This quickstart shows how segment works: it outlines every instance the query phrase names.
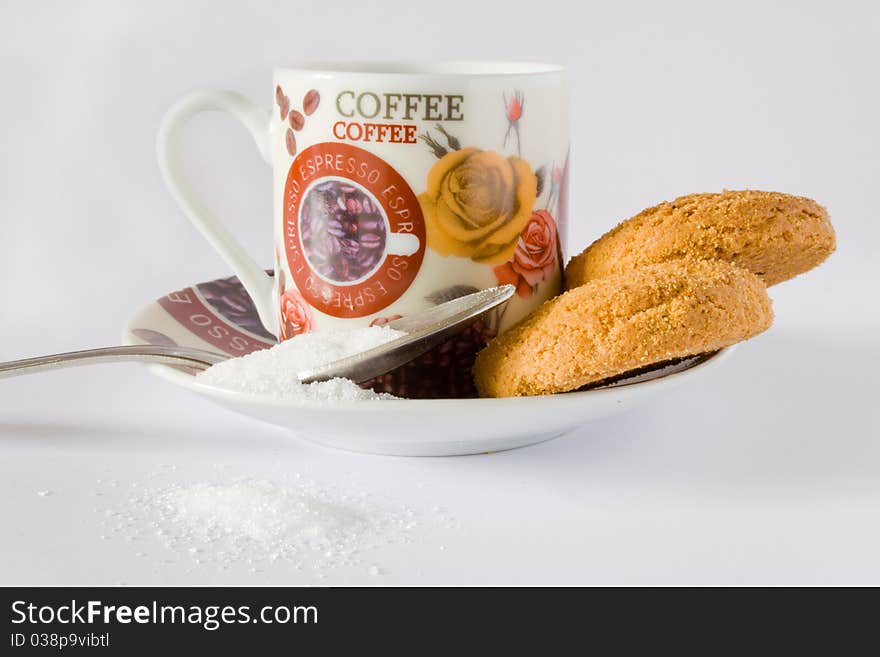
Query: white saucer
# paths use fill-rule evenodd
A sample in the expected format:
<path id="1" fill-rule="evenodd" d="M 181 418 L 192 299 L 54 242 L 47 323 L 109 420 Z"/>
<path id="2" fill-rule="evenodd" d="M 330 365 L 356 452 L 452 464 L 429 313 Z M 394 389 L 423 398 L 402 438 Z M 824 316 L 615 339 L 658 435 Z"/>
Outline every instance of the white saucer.
<path id="1" fill-rule="evenodd" d="M 336 448 L 376 454 L 407 456 L 461 455 L 505 450 L 546 441 L 595 420 L 627 409 L 690 380 L 727 359 L 731 348 L 712 354 L 698 356 L 632 376 L 601 388 L 548 396 L 499 399 L 452 399 L 365 401 L 338 403 L 293 402 L 220 389 L 200 383 L 190 372 L 163 365 L 148 366 L 158 376 L 235 411 L 289 429 L 302 438 Z M 260 325 L 254 307 L 235 277 L 206 282 L 170 294 L 143 308 L 128 321 L 123 336 L 124 344 L 177 344 L 239 355 L 276 343 Z"/>

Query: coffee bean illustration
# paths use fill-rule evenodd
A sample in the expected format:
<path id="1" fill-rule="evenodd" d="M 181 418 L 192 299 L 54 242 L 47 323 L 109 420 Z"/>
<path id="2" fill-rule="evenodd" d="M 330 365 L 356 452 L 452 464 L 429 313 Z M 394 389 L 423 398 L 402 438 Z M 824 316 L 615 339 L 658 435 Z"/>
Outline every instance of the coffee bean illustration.
<path id="1" fill-rule="evenodd" d="M 314 89 L 310 89 L 305 95 L 303 101 L 303 111 L 306 116 L 309 116 L 315 112 L 318 107 L 320 100 L 320 95 L 318 91 Z"/>
<path id="2" fill-rule="evenodd" d="M 328 181 L 316 185 L 307 195 L 302 208 L 300 224 L 300 232 L 304 251 L 313 269 L 327 279 L 340 283 L 348 283 L 361 279 L 374 271 L 383 258 L 386 241 L 386 222 L 377 205 L 364 191 L 351 185 L 337 181 Z"/>
<path id="3" fill-rule="evenodd" d="M 296 110 L 290 110 L 288 117 L 289 123 L 291 128 L 296 131 L 300 131 L 304 127 L 305 119 L 302 113 Z"/>
<path id="4" fill-rule="evenodd" d="M 292 130 L 288 127 L 285 138 L 287 151 L 292 156 L 296 156 L 297 148 L 295 136 Z"/>

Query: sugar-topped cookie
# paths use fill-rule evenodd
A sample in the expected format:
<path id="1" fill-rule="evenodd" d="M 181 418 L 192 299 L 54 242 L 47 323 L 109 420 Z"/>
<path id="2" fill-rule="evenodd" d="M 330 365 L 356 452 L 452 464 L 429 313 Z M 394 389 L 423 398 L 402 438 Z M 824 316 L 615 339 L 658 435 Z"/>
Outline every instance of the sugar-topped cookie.
<path id="1" fill-rule="evenodd" d="M 660 362 L 719 349 L 761 333 L 772 324 L 773 314 L 764 283 L 751 272 L 726 262 L 677 260 L 595 279 L 552 299 L 495 339 L 478 354 L 473 372 L 479 395 L 489 397 L 539 395 L 574 390 L 587 384 Z"/>
<path id="2" fill-rule="evenodd" d="M 758 275 L 768 286 L 787 280 L 816 266 L 825 260 L 835 249 L 835 234 L 826 209 L 811 199 L 773 192 L 747 190 L 687 195 L 652 207 L 623 222 L 590 245 L 585 251 L 571 259 L 565 271 L 566 289 L 572 289 L 590 280 L 652 264 L 685 257 L 701 260 L 716 259 L 732 262 Z"/>

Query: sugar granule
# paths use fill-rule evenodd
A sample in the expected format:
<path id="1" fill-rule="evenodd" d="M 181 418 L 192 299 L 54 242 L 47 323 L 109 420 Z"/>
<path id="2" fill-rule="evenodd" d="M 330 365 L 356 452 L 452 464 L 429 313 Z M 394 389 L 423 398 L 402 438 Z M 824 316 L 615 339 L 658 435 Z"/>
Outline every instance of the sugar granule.
<path id="1" fill-rule="evenodd" d="M 374 348 L 406 334 L 385 326 L 376 326 L 345 330 L 340 330 L 302 334 L 270 348 L 221 362 L 198 374 L 197 378 L 202 383 L 222 388 L 292 400 L 320 402 L 390 399 L 396 399 L 392 395 L 365 390 L 352 381 L 340 378 L 309 384 L 301 384 L 295 377 L 296 372 L 313 368 Z"/>

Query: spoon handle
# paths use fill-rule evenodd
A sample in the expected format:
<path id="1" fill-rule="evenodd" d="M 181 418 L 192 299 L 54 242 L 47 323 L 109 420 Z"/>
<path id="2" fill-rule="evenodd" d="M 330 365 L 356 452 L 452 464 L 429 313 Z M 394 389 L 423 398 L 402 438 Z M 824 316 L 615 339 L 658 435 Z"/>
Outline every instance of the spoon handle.
<path id="1" fill-rule="evenodd" d="M 224 355 L 202 350 L 154 345 L 129 345 L 127 346 L 115 346 L 62 353 L 4 362 L 0 362 L 0 378 L 4 378 L 47 370 L 83 365 L 112 362 L 144 362 L 183 366 L 199 369 L 206 369 L 212 365 L 227 359 Z"/>

